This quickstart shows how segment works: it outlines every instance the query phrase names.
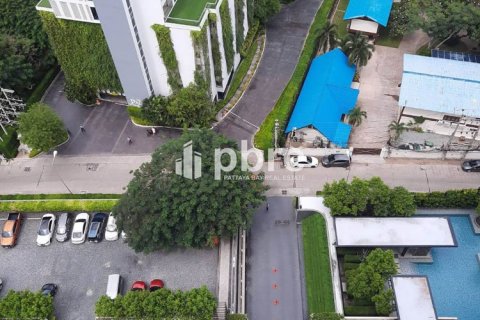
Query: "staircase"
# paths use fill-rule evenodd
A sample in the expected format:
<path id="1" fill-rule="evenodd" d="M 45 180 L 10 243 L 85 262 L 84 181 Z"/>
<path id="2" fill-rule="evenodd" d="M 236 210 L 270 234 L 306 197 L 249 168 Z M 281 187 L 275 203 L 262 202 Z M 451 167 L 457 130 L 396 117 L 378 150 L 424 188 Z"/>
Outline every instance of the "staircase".
<path id="1" fill-rule="evenodd" d="M 226 302 L 219 302 L 217 308 L 217 309 L 213 317 L 213 320 L 225 320 L 226 318 L 227 310 L 226 306 Z"/>

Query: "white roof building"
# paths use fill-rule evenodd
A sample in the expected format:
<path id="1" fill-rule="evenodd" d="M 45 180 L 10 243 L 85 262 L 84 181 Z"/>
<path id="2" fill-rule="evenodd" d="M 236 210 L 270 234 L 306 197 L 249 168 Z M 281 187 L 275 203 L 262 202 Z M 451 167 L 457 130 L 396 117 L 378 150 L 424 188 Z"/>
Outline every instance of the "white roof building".
<path id="1" fill-rule="evenodd" d="M 428 278 L 424 276 L 395 276 L 391 278 L 394 292 L 398 315 L 399 320 L 436 320 L 437 316 L 431 294 Z"/>

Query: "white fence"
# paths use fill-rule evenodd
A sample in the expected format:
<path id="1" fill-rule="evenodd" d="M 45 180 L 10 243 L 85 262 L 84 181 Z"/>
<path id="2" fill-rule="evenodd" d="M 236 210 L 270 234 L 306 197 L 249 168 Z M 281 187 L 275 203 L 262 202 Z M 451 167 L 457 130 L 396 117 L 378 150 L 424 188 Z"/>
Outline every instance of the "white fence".
<path id="1" fill-rule="evenodd" d="M 466 159 L 464 160 L 479 159 L 480 157 L 480 151 L 446 151 L 448 152 L 440 151 L 423 151 L 403 150 L 386 147 L 382 149 L 381 157 L 386 158 L 400 158 L 421 159 L 444 160 L 457 160 Z"/>

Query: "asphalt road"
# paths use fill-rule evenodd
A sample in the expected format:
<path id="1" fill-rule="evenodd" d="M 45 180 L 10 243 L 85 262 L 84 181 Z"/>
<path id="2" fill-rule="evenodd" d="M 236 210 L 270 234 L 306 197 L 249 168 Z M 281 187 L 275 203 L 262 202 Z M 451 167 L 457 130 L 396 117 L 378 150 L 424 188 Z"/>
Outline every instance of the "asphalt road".
<path id="1" fill-rule="evenodd" d="M 247 140 L 250 148 L 253 136 L 265 118 L 270 112 L 292 75 L 296 65 L 311 23 L 319 7 L 321 0 L 299 0 L 284 6 L 278 14 L 270 19 L 267 25 L 266 43 L 262 59 L 254 77 L 243 97 L 229 115 L 214 130 L 240 143 L 241 140 Z"/>
<path id="2" fill-rule="evenodd" d="M 299 249 L 297 238 L 297 226 L 295 222 L 295 218 L 293 198 L 289 197 L 272 197 L 268 199 L 269 208 L 268 212 L 264 204 L 256 212 L 251 230 L 248 236 L 247 259 L 247 299 L 246 303 L 247 313 L 250 320 L 299 320 L 304 319 L 305 315 L 303 308 L 302 295 L 302 286 L 303 280 L 299 270 L 303 268 L 300 263 Z M 289 223 L 277 223 L 281 221 Z"/>
<path id="3" fill-rule="evenodd" d="M 39 220 L 28 219 L 24 221 L 17 246 L 12 249 L 6 249 L 0 248 L 0 277 L 4 282 L 4 287 L 0 295 L 4 295 L 11 289 L 18 291 L 26 289 L 34 291 L 39 290 L 43 284 L 51 282 L 56 283 L 59 289 L 54 299 L 56 317 L 60 320 L 89 320 L 94 319 L 94 305 L 99 296 L 105 294 L 109 274 L 118 273 L 125 279 L 123 290 L 124 294 L 135 280 L 149 281 L 156 278 L 164 279 L 167 288 L 186 290 L 205 284 L 214 294 L 216 290 L 217 274 L 218 250 L 174 250 L 170 252 L 156 252 L 148 255 L 138 254 L 131 250 L 121 239 L 113 242 L 103 241 L 97 244 L 87 243 L 79 245 L 74 245 L 69 242 L 59 243 L 55 241 L 48 247 L 37 247 L 35 241 Z M 6 219 L 6 214 L 0 214 L 1 219 Z"/>

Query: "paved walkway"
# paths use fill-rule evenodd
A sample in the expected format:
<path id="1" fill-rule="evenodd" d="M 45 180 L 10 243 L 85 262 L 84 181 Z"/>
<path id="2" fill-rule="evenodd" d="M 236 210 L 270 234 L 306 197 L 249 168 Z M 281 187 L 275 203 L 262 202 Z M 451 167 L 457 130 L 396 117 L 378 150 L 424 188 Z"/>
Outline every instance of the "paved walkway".
<path id="1" fill-rule="evenodd" d="M 363 120 L 362 124 L 358 127 L 353 128 L 352 134 L 350 138 L 350 145 L 359 148 L 380 148 L 385 146 L 390 136 L 388 126 L 392 121 L 397 120 L 399 108 L 398 102 L 400 93 L 400 84 L 402 79 L 403 67 L 403 55 L 406 53 L 414 53 L 424 44 L 429 41 L 427 35 L 421 31 L 416 31 L 404 37 L 398 48 L 394 48 L 382 46 L 375 46 L 376 49 L 367 65 L 360 70 L 360 91 L 357 105 L 367 112 L 367 119 Z"/>
<path id="2" fill-rule="evenodd" d="M 299 255 L 297 239 L 297 226 L 295 222 L 295 215 L 293 198 L 287 197 L 274 197 L 268 199 L 269 207 L 268 212 L 264 204 L 255 213 L 253 224 L 248 236 L 247 257 L 247 315 L 250 320 L 301 320 L 306 318 L 303 309 L 301 282 Z M 279 225 L 278 221 L 289 221 Z"/>
<path id="3" fill-rule="evenodd" d="M 266 35 L 267 39 L 263 56 L 254 78 L 241 100 L 228 116 L 217 126 L 215 130 L 237 141 L 247 140 L 250 146 L 253 137 L 258 128 L 269 113 L 291 77 L 296 65 L 311 23 L 319 7 L 321 0 L 298 0 L 292 3 L 283 6 L 282 10 L 268 22 Z"/>
<path id="4" fill-rule="evenodd" d="M 128 115 L 126 107 L 106 102 L 102 102 L 101 106 L 89 107 L 68 101 L 63 90 L 65 80 L 62 74 L 55 80 L 44 98 L 44 102 L 52 107 L 63 120 L 70 133 L 70 138 L 69 142 L 58 148 L 59 155 L 139 154 L 147 153 L 151 153 L 160 145 L 170 139 L 180 135 L 182 131 L 171 129 L 157 129 L 158 133 L 154 136 L 147 137 L 146 133 L 146 129 L 133 125 Z M 79 125 L 83 125 L 86 131 L 85 133 L 81 133 Z M 127 142 L 127 137 L 131 137 L 133 141 L 132 145 Z"/>

